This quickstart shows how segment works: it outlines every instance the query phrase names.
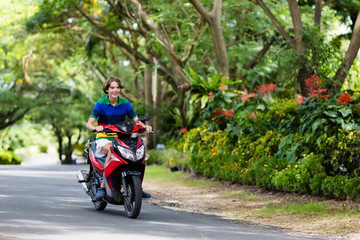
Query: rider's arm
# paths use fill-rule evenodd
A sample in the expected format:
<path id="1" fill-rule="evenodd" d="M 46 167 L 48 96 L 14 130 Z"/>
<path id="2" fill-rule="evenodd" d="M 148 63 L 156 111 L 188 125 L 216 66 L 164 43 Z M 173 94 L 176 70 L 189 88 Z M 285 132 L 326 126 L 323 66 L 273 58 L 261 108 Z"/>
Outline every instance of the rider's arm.
<path id="1" fill-rule="evenodd" d="M 140 119 L 137 117 L 136 116 L 133 120 L 135 124 L 139 125 L 145 128 L 148 133 L 152 131 L 152 127 L 150 125 L 146 125 L 137 119 Z"/>
<path id="2" fill-rule="evenodd" d="M 94 123 L 96 122 L 96 119 L 94 117 L 90 117 L 86 125 L 86 126 L 90 131 L 94 131 L 92 130 L 96 129 L 97 133 L 98 132 L 103 130 L 103 126 L 96 126 L 95 128 Z"/>

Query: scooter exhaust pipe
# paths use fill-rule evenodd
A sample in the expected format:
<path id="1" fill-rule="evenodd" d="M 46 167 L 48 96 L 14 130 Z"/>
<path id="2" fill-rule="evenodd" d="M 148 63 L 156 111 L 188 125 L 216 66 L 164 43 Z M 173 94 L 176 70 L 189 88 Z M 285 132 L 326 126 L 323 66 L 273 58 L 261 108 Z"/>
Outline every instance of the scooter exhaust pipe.
<path id="1" fill-rule="evenodd" d="M 86 175 L 87 173 L 83 170 L 79 170 L 76 176 L 77 176 L 78 180 L 78 181 L 81 185 L 86 193 L 89 191 L 88 186 L 87 188 L 86 181 L 84 175 L 84 174 Z"/>

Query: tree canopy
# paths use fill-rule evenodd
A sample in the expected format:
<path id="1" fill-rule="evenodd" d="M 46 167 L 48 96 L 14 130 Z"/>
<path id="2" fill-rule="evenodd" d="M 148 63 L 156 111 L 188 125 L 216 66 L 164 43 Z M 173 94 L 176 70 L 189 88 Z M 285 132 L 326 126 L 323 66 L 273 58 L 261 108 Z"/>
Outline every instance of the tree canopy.
<path id="1" fill-rule="evenodd" d="M 252 91 L 260 84 L 277 84 L 281 97 L 293 97 L 296 93 L 307 97 L 309 93 L 304 81 L 315 74 L 319 76 L 328 90 L 335 93 L 357 84 L 359 75 L 357 58 L 360 45 L 360 22 L 359 17 L 360 1 L 284 0 L 279 1 L 259 0 L 240 1 L 228 0 L 151 1 L 133 0 L 126 1 L 72 0 L 14 1 L 6 0 L 1 3 L 0 13 L 5 17 L 0 20 L 1 31 L 0 48 L 1 67 L 0 82 L 0 130 L 19 122 L 26 115 L 37 121 L 52 124 L 56 135 L 61 132 L 61 138 L 72 135 L 67 141 L 74 143 L 77 135 L 85 124 L 80 125 L 89 115 L 96 100 L 103 96 L 100 85 L 109 75 L 119 76 L 127 88 L 123 96 L 132 102 L 139 114 L 150 112 L 156 117 L 155 128 L 167 132 L 199 124 L 198 113 L 203 107 L 209 94 L 215 94 L 214 89 L 205 87 L 199 96 L 199 85 L 194 85 L 197 81 L 222 83 L 217 87 L 229 90 L 232 94 L 244 94 Z M 59 130 L 62 121 L 56 120 L 62 117 L 72 131 Z"/>

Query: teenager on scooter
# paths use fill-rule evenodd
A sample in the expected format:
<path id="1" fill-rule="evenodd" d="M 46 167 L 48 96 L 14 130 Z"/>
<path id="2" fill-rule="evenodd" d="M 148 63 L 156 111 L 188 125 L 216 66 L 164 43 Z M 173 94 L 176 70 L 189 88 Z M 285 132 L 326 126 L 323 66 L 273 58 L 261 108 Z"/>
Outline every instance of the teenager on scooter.
<path id="1" fill-rule="evenodd" d="M 116 135 L 111 136 L 111 135 L 103 133 L 104 126 L 109 125 L 113 125 L 125 121 L 126 115 L 136 124 L 140 125 L 145 128 L 148 133 L 152 131 L 152 127 L 143 123 L 138 121 L 138 117 L 132 107 L 128 100 L 120 98 L 120 92 L 124 87 L 119 79 L 112 76 L 107 79 L 103 85 L 103 91 L 107 96 L 98 100 L 95 105 L 86 126 L 90 131 L 96 130 L 96 149 L 95 156 L 98 157 L 107 156 L 105 162 L 105 166 L 109 163 L 111 156 L 110 149 L 112 145 L 111 141 Z M 104 180 L 101 184 L 101 188 L 97 192 L 95 197 L 97 200 L 106 196 L 105 185 Z M 142 194 L 144 198 L 150 198 L 151 195 L 143 191 Z M 97 122 L 97 126 L 95 127 L 95 122 Z"/>

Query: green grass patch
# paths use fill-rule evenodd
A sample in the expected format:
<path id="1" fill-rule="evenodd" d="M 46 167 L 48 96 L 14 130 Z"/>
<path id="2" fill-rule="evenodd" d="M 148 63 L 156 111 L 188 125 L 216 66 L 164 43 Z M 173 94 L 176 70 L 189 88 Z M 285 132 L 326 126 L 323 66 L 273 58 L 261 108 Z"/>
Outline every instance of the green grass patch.
<path id="1" fill-rule="evenodd" d="M 254 201 L 258 200 L 258 196 L 251 192 L 245 191 L 239 192 L 241 191 L 227 192 L 229 191 L 225 192 L 225 196 L 231 198 L 239 198 L 243 200 L 244 201 Z"/>
<path id="2" fill-rule="evenodd" d="M 173 172 L 172 172 L 164 165 L 150 165 L 146 167 L 145 174 L 145 181 L 154 181 L 158 184 L 168 185 L 169 184 L 183 184 L 187 186 L 196 187 L 209 187 L 216 186 L 216 183 L 213 182 L 209 180 L 194 179 L 187 173 L 179 171 Z"/>
<path id="3" fill-rule="evenodd" d="M 267 206 L 263 208 L 258 211 L 259 216 L 266 217 L 270 217 L 282 214 L 295 215 L 299 215 L 311 217 L 312 216 L 316 217 L 323 216 L 323 217 L 330 216 L 337 216 L 338 218 L 342 218 L 348 216 L 360 216 L 360 212 L 359 209 L 337 208 L 320 203 L 311 202 L 307 203 L 295 203 L 277 204 L 273 204 L 271 201 Z"/>

